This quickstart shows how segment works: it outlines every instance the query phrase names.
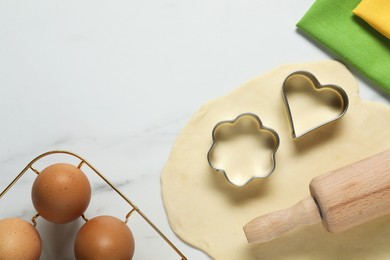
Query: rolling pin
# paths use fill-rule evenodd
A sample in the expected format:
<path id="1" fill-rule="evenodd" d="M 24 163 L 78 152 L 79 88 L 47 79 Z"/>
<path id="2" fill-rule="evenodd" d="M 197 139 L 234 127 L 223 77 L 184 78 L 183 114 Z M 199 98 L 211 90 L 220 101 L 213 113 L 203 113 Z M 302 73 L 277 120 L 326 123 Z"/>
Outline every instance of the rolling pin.
<path id="1" fill-rule="evenodd" d="M 314 178 L 310 184 L 310 191 L 311 195 L 289 208 L 274 212 L 258 217 L 247 223 L 244 227 L 245 234 L 249 243 L 260 243 L 269 241 L 274 239 L 286 232 L 300 225 L 306 225 L 315 224 L 321 221 L 326 230 L 333 233 L 337 233 L 390 213 L 390 150 L 381 153 L 336 170 L 324 174 Z"/>

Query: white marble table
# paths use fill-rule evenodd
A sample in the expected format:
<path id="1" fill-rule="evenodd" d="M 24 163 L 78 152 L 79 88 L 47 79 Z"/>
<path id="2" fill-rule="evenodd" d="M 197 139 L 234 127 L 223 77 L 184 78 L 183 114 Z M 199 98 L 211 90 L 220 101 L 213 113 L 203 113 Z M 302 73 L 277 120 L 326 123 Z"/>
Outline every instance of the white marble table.
<path id="1" fill-rule="evenodd" d="M 29 161 L 38 155 L 49 150 L 64 149 L 78 153 L 92 163 L 144 212 L 176 245 L 190 259 L 209 259 L 206 255 L 182 242 L 170 229 L 161 200 L 160 174 L 168 157 L 175 138 L 191 115 L 206 101 L 225 94 L 245 81 L 282 64 L 331 59 L 335 58 L 296 31 L 295 24 L 312 4 L 312 0 L 288 1 L 180 1 L 176 0 L 150 1 L 88 1 L 84 0 L 54 1 L 16 1 L 6 0 L 0 2 L 0 112 L 1 124 L 0 147 L 0 191 L 4 188 Z M 73 236 L 82 220 L 66 225 L 51 225 L 39 218 L 38 229 L 43 233 L 44 247 L 41 259 L 73 259 Z M 137 245 L 135 259 L 179 259 L 143 221 L 130 219 L 129 225 L 134 229 Z M 30 192 L 34 174 L 29 172 L 0 201 L 0 218 L 17 215 L 29 220 L 35 213 L 30 201 Z M 92 179 L 94 200 L 87 212 L 89 216 L 111 214 L 123 218 L 128 209 L 118 197 L 97 179 Z M 361 96 L 365 99 L 389 104 L 390 99 L 382 94 L 359 74 L 353 71 L 359 80 Z"/>

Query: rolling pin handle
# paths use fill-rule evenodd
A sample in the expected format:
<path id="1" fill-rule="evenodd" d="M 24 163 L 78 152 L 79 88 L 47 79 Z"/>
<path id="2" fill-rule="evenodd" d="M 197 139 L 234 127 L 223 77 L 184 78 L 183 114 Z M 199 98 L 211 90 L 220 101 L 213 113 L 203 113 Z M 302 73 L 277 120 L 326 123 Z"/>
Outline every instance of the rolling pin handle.
<path id="1" fill-rule="evenodd" d="M 300 225 L 310 225 L 315 224 L 321 221 L 320 213 L 316 203 L 312 197 L 308 197 L 289 208 L 270 213 L 256 218 L 251 221 L 244 226 L 244 232 L 249 243 L 263 243 L 274 239 Z"/>

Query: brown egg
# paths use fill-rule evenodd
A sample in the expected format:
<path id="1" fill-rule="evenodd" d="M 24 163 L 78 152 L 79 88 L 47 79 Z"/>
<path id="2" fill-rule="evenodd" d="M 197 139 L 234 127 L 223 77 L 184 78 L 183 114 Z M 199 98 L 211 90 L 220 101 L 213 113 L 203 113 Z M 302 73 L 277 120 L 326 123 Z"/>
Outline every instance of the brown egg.
<path id="1" fill-rule="evenodd" d="M 26 221 L 22 219 L 18 218 L 8 218 L 0 220 L 0 259 L 15 260 L 25 259 L 34 260 L 38 260 L 40 256 L 42 247 L 41 244 L 41 240 L 39 234 L 33 225 Z"/>
<path id="2" fill-rule="evenodd" d="M 94 260 L 117 259 L 125 260 L 133 258 L 135 248 L 134 239 L 131 231 L 127 225 L 123 221 L 111 216 L 99 216 L 87 221 L 81 228 L 76 237 L 74 251 L 75 249 L 75 255 L 77 260 Z"/>
<path id="3" fill-rule="evenodd" d="M 69 222 L 74 220 L 82 215 L 88 207 L 91 197 L 91 187 L 87 177 L 80 169 L 70 164 L 58 163 L 47 167 L 37 176 L 33 184 L 32 191 L 32 201 L 35 208 L 42 217 L 49 221 L 60 224 Z"/>

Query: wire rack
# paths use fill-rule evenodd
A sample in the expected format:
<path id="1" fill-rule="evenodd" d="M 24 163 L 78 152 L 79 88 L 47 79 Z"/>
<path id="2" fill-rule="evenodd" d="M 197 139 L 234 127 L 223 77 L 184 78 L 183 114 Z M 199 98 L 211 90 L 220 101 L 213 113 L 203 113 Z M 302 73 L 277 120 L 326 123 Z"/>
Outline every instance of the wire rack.
<path id="1" fill-rule="evenodd" d="M 77 166 L 80 170 L 82 166 L 86 165 L 94 172 L 109 186 L 123 199 L 130 205 L 131 209 L 125 216 L 125 224 L 133 213 L 139 214 L 143 220 L 147 222 L 160 237 L 176 252 L 180 259 L 184 260 L 188 259 L 184 255 L 164 234 L 132 201 L 128 198 L 114 185 L 101 173 L 90 163 L 80 156 L 72 152 L 63 150 L 55 150 L 53 151 L 49 151 L 38 156 L 31 161 L 13 180 L 0 194 L 0 199 L 9 191 L 28 170 L 31 170 L 38 175 L 40 173 L 34 166 L 35 163 L 41 159 L 47 156 L 55 154 L 64 154 L 72 156 L 80 160 L 80 162 Z M 36 226 L 36 219 L 40 216 L 37 212 L 31 219 L 34 226 Z M 84 215 L 80 216 L 86 221 L 89 220 Z"/>

